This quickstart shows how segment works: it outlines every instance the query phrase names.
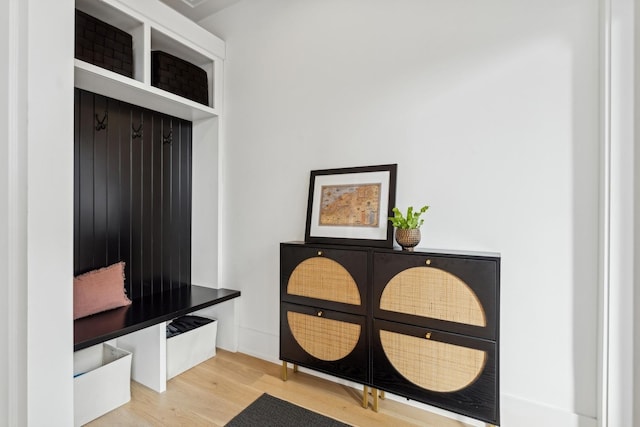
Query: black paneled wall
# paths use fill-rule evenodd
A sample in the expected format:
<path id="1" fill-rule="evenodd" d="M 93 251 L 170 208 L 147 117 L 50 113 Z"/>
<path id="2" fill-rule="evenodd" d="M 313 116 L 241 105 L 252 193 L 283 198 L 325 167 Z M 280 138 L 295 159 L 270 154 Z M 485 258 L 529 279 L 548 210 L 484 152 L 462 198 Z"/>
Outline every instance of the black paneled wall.
<path id="1" fill-rule="evenodd" d="M 75 89 L 74 271 L 76 275 L 97 268 L 103 267 L 122 260 L 126 262 L 126 286 L 128 295 L 132 298 L 190 285 L 191 253 L 191 205 L 192 123 L 79 89 Z"/>

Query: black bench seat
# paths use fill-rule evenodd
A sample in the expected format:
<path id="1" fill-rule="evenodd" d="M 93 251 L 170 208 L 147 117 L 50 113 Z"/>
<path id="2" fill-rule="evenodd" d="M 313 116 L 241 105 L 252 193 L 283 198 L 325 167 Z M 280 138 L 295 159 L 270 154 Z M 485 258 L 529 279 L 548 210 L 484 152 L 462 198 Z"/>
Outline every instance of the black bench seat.
<path id="1" fill-rule="evenodd" d="M 223 288 L 215 289 L 192 285 L 133 299 L 131 305 L 107 311 L 78 319 L 74 321 L 74 352 L 154 325 L 211 306 L 215 305 L 240 296 L 240 291 Z"/>

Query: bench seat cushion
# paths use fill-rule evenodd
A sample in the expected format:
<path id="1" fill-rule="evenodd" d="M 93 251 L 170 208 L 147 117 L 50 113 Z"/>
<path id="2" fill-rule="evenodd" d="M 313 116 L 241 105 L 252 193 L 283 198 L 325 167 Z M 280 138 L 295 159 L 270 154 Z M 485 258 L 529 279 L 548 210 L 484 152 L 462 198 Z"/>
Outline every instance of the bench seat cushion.
<path id="1" fill-rule="evenodd" d="M 112 265 L 85 273 L 74 278 L 74 320 L 80 318 L 119 307 L 131 304 L 131 300 L 127 296 L 124 287 L 124 262 L 120 262 Z"/>

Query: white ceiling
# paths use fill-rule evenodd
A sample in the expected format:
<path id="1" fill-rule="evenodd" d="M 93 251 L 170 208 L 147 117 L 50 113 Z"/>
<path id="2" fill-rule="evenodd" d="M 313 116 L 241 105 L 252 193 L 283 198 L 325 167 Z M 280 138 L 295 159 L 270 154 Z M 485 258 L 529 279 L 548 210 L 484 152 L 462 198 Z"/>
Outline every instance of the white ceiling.
<path id="1" fill-rule="evenodd" d="M 218 12 L 223 9 L 241 1 L 242 0 L 161 0 L 161 1 L 179 12 L 195 22 L 198 22 L 211 15 Z"/>

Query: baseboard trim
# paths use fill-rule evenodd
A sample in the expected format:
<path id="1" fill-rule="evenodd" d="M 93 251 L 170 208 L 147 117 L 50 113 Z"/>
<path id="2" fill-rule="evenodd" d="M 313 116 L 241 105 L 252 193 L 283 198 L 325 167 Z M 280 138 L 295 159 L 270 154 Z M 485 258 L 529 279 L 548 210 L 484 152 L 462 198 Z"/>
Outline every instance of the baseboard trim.
<path id="1" fill-rule="evenodd" d="M 523 399 L 516 396 L 505 394 L 501 394 L 501 416 L 503 426 L 534 427 L 544 426 L 547 427 L 597 427 L 598 423 L 596 418 L 574 413 L 560 408 L 549 406 L 544 404 Z"/>
<path id="2" fill-rule="evenodd" d="M 278 360 L 279 351 L 279 337 L 265 332 L 240 326 L 239 328 L 238 351 L 251 356 L 277 364 L 281 362 Z"/>

